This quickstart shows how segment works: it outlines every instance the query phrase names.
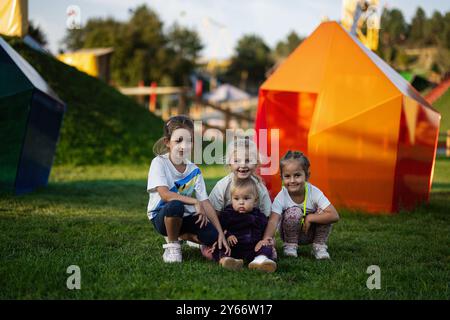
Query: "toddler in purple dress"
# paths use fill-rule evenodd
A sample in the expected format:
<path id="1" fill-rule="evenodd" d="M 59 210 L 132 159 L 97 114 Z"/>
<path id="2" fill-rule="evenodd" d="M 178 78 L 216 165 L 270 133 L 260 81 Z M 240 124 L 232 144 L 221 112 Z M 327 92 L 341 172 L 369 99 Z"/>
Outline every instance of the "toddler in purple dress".
<path id="1" fill-rule="evenodd" d="M 260 210 L 257 206 L 258 192 L 256 184 L 253 179 L 234 180 L 230 188 L 231 198 L 231 205 L 226 206 L 219 217 L 222 228 L 225 232 L 225 236 L 232 252 L 227 256 L 224 249 L 215 249 L 213 253 L 213 258 L 221 264 L 224 268 L 232 270 L 240 270 L 243 266 L 244 262 L 250 262 L 248 266 L 251 269 L 256 269 L 268 272 L 274 272 L 277 266 L 275 261 L 272 260 L 273 249 L 270 245 L 262 246 L 259 250 L 255 250 L 256 244 L 263 239 L 264 231 L 267 225 L 268 219 Z"/>

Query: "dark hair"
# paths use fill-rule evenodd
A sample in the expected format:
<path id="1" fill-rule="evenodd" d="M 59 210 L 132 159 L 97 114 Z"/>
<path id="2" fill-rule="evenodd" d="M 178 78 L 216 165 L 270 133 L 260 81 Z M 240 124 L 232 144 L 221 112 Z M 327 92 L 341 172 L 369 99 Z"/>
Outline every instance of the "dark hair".
<path id="1" fill-rule="evenodd" d="M 155 143 L 153 147 L 153 151 L 155 155 L 161 155 L 166 153 L 169 151 L 166 146 L 164 140 L 166 139 L 170 140 L 172 134 L 176 129 L 183 128 L 189 130 L 193 132 L 194 128 L 194 124 L 192 120 L 188 116 L 184 115 L 171 116 L 165 123 L 163 130 L 163 136 L 159 139 Z"/>
<path id="2" fill-rule="evenodd" d="M 310 173 L 309 168 L 310 170 L 310 163 L 308 159 L 302 152 L 298 151 L 293 151 L 289 150 L 280 160 L 280 174 L 282 177 L 282 168 L 283 170 L 284 163 L 290 160 L 295 160 L 299 161 L 305 173 L 306 179 L 307 180 L 309 179 Z"/>

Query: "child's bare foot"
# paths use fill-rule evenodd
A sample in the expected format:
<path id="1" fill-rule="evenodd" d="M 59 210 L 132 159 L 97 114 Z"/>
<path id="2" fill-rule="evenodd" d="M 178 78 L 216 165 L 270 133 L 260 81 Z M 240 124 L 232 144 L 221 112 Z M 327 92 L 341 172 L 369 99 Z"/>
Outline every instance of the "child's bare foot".
<path id="1" fill-rule="evenodd" d="M 226 269 L 236 271 L 241 270 L 243 266 L 243 260 L 241 259 L 237 259 L 230 257 L 224 257 L 219 260 L 220 265 Z"/>

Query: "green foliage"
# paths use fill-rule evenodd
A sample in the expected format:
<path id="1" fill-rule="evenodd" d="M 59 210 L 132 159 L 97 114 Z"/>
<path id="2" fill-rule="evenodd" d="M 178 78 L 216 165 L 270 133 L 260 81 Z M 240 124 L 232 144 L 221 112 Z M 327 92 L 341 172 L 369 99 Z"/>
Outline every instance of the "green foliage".
<path id="1" fill-rule="evenodd" d="M 29 21 L 28 35 L 29 35 L 40 44 L 45 47 L 48 43 L 47 38 L 40 26 L 33 23 L 33 21 Z"/>
<path id="2" fill-rule="evenodd" d="M 429 31 L 428 29 L 429 25 L 427 22 L 426 14 L 424 10 L 420 7 L 418 7 L 416 11 L 416 13 L 411 22 L 409 40 L 412 43 L 416 43 L 422 45 L 427 42 L 426 41 L 425 36 L 428 35 Z"/>
<path id="3" fill-rule="evenodd" d="M 440 132 L 445 133 L 449 130 L 450 130 L 450 90 L 447 90 L 433 105 L 434 108 L 439 111 L 441 115 Z M 442 139 L 445 140 L 444 136 Z"/>
<path id="4" fill-rule="evenodd" d="M 190 74 L 196 66 L 195 62 L 202 47 L 200 39 L 195 31 L 176 24 L 170 28 L 166 35 L 163 31 L 163 23 L 155 12 L 144 4 L 133 10 L 129 21 L 119 22 L 111 18 L 104 19 L 100 18 L 90 19 L 82 29 L 69 30 L 63 42 L 68 50 L 75 50 L 83 48 L 106 47 L 113 47 L 114 51 L 111 61 L 111 78 L 114 83 L 119 85 L 136 86 L 141 80 L 148 85 L 153 81 L 162 82 L 168 82 L 179 85 L 186 85 Z"/>
<path id="5" fill-rule="evenodd" d="M 415 62 L 413 56 L 407 56 L 404 49 L 413 48 L 437 47 L 437 56 L 433 58 L 432 70 L 423 70 L 417 66 L 416 72 L 426 73 L 430 71 L 436 72 L 442 75 L 449 71 L 450 65 L 449 59 L 450 51 L 450 12 L 443 15 L 439 11 L 434 11 L 431 17 L 427 18 L 424 10 L 419 7 L 416 12 L 410 24 L 406 22 L 401 11 L 394 8 L 390 10 L 384 7 L 381 18 L 380 42 L 377 52 L 383 59 L 396 68 L 402 70 L 409 70 L 414 69 Z"/>
<path id="6" fill-rule="evenodd" d="M 195 61 L 197 60 L 198 54 L 203 48 L 203 46 L 197 33 L 193 31 L 176 24 L 175 24 L 169 29 L 167 37 L 168 41 L 167 47 L 168 55 L 170 59 L 169 69 L 168 73 L 172 75 L 173 80 L 175 84 L 179 85 L 188 83 L 188 77 L 191 71 L 195 69 L 196 65 Z"/>
<path id="7" fill-rule="evenodd" d="M 58 95 L 67 105 L 67 111 L 64 117 L 55 160 L 56 164 L 139 163 L 148 163 L 153 156 L 152 151 L 153 144 L 162 134 L 163 121 L 153 115 L 130 99 L 105 83 L 61 62 L 50 56 L 31 49 L 20 41 L 16 39 L 10 42 L 17 51 L 36 69 Z"/>
<path id="8" fill-rule="evenodd" d="M 262 38 L 256 35 L 244 35 L 238 42 L 227 73 L 226 77 L 228 81 L 250 92 L 256 93 L 258 88 L 265 79 L 265 72 L 272 66 L 273 62 L 271 55 L 270 49 L 266 44 Z"/>
<path id="9" fill-rule="evenodd" d="M 284 58 L 290 55 L 301 43 L 304 39 L 305 38 L 300 37 L 295 31 L 291 31 L 287 36 L 285 40 L 279 41 L 276 46 L 274 54 L 276 59 Z"/>

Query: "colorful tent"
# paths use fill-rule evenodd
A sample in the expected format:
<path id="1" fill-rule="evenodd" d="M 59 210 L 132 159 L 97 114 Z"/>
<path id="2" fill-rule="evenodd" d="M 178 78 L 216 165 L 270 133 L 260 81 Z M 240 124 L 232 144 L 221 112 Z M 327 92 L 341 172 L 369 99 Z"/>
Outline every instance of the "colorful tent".
<path id="1" fill-rule="evenodd" d="M 113 52 L 113 48 L 94 48 L 90 49 L 81 49 L 73 52 L 69 52 L 58 55 L 58 59 L 63 62 L 67 64 L 75 67 L 79 70 L 85 72 L 90 75 L 102 79 L 106 82 L 109 82 L 110 74 L 110 62 L 111 56 Z"/>
<path id="2" fill-rule="evenodd" d="M 383 61 L 335 22 L 324 22 L 314 31 L 260 87 L 255 129 L 279 129 L 280 157 L 289 149 L 302 150 L 311 160 L 311 182 L 321 188 L 335 206 L 375 212 L 395 212 L 402 208 L 411 208 L 419 202 L 428 200 L 431 185 L 439 130 L 440 116 L 411 85 Z M 273 198 L 281 188 L 280 175 L 263 176 Z"/>
<path id="3" fill-rule="evenodd" d="M 0 34 L 11 36 L 17 36 L 21 37 L 25 36 L 28 32 L 28 0 L 2 0 L 0 3 Z"/>
<path id="4" fill-rule="evenodd" d="M 31 191 L 37 187 L 46 185 L 48 180 L 54 156 L 65 109 L 65 105 L 52 90 L 32 66 L 25 60 L 5 41 L 0 36 L 0 164 L 0 188 L 13 191 L 19 194 Z"/>

